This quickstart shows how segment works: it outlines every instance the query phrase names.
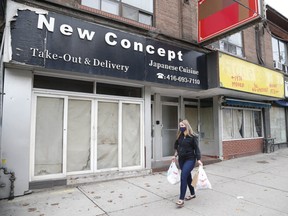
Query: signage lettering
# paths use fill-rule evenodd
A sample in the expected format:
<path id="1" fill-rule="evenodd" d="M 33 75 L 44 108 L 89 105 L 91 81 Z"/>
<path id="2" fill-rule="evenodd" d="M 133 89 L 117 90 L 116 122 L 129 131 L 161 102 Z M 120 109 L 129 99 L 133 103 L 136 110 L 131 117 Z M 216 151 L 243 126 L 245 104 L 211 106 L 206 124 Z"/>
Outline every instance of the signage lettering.
<path id="1" fill-rule="evenodd" d="M 37 29 L 43 29 L 43 25 L 45 25 L 45 26 L 49 32 L 54 32 L 55 20 L 55 18 L 51 17 L 50 18 L 48 23 L 48 21 L 44 15 L 40 14 L 39 13 L 38 20 Z M 93 31 L 89 32 L 88 30 L 82 30 L 81 28 L 77 28 L 79 38 L 84 40 L 86 37 L 88 41 L 91 41 L 93 39 L 95 32 Z M 67 24 L 62 24 L 59 29 L 62 34 L 67 36 L 71 36 L 73 32 L 73 28 L 69 25 Z"/>
<path id="2" fill-rule="evenodd" d="M 48 23 L 48 21 L 45 17 L 45 16 L 41 14 L 40 13 L 38 17 L 38 21 L 37 28 L 39 29 L 43 29 L 43 25 L 45 25 L 45 27 L 46 27 L 48 31 L 53 32 L 54 32 L 54 30 L 55 18 L 51 17 L 50 18 Z"/>
<path id="3" fill-rule="evenodd" d="M 82 58 L 80 57 L 74 57 L 67 53 L 66 53 L 63 55 L 62 56 L 57 54 L 58 53 L 51 53 L 47 50 L 42 51 L 38 51 L 40 50 L 36 48 L 30 48 L 30 49 L 32 52 L 32 56 L 35 57 L 46 59 L 55 60 L 62 59 L 66 62 L 71 62 L 75 63 L 82 64 Z"/>
<path id="4" fill-rule="evenodd" d="M 157 50 L 157 54 L 162 57 L 164 57 L 167 55 L 168 62 L 169 61 L 171 61 L 175 59 L 176 58 L 176 54 L 174 51 L 170 50 L 166 50 L 162 48 L 158 48 Z M 117 36 L 115 33 L 109 32 L 105 34 L 105 41 L 108 45 L 112 46 L 116 46 L 118 42 L 117 41 Z M 130 49 L 132 45 L 130 41 L 127 39 L 122 39 L 120 42 L 121 47 L 125 49 Z M 133 45 L 133 50 L 136 51 L 143 52 L 144 46 L 143 44 L 138 42 L 134 42 Z M 151 55 L 155 54 L 155 47 L 152 45 L 147 45 L 146 48 L 146 52 Z M 183 53 L 180 51 L 178 51 L 177 54 L 177 58 L 179 61 L 183 61 Z"/>
<path id="5" fill-rule="evenodd" d="M 104 68 L 108 68 L 115 69 L 119 71 L 122 71 L 126 73 L 129 69 L 129 66 L 128 65 L 124 65 L 113 63 L 112 62 L 107 60 L 103 61 L 101 61 L 98 59 L 93 59 L 93 66 L 99 66 Z"/>
<path id="6" fill-rule="evenodd" d="M 240 91 L 262 95 L 277 97 L 284 98 L 284 78 L 282 74 L 275 72 L 266 68 L 261 67 L 252 63 L 244 61 L 234 57 L 224 54 L 220 54 L 219 59 L 219 66 L 221 87 L 227 88 Z"/>
<path id="7" fill-rule="evenodd" d="M 166 57 L 167 56 L 168 61 L 171 61 L 175 59 L 177 55 L 177 59 L 180 61 L 183 61 L 183 53 L 180 51 L 177 52 L 177 54 L 173 50 L 166 50 L 162 48 L 158 48 L 156 53 L 160 56 L 162 57 Z M 48 23 L 48 21 L 44 15 L 39 14 L 37 27 L 38 29 L 42 29 L 46 27 L 48 31 L 53 32 L 54 32 L 55 18 L 51 17 L 50 18 Z M 118 38 L 116 34 L 111 32 L 109 32 L 105 34 L 105 41 L 108 45 L 112 46 L 116 46 L 118 44 L 117 39 Z M 83 41 L 86 37 L 90 42 L 93 38 L 95 33 L 94 31 L 89 32 L 89 31 L 85 29 L 83 31 L 81 28 L 77 28 L 79 38 L 83 39 Z M 73 33 L 73 29 L 70 25 L 66 24 L 62 24 L 60 27 L 60 31 L 63 35 L 67 36 L 71 36 Z M 127 39 L 122 39 L 120 42 L 121 47 L 125 49 L 130 49 L 132 46 L 132 42 Z M 133 42 L 133 50 L 136 51 L 143 52 L 143 44 L 138 42 Z M 146 48 L 146 52 L 149 54 L 153 55 L 155 52 L 155 47 L 151 45 L 147 45 Z"/>
<path id="8" fill-rule="evenodd" d="M 66 71 L 125 79 L 135 80 L 154 83 L 200 89 L 207 89 L 206 64 L 206 59 L 204 53 L 175 46 L 142 36 L 106 27 L 82 20 L 50 12 L 44 15 L 27 10 L 19 11 L 16 21 L 11 29 L 12 44 L 12 59 L 13 61 L 59 71 Z"/>

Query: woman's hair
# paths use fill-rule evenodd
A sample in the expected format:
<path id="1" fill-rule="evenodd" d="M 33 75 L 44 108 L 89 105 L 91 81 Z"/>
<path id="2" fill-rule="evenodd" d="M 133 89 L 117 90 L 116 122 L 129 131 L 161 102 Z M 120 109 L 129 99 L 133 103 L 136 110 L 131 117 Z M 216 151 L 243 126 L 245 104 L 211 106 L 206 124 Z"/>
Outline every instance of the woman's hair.
<path id="1" fill-rule="evenodd" d="M 185 120 L 179 121 L 181 122 L 185 125 L 186 129 L 184 132 L 184 135 L 187 136 L 187 135 L 190 136 L 195 136 L 196 134 L 193 130 L 187 119 L 183 119 Z M 178 125 L 177 139 L 178 139 L 181 133 L 180 128 Z"/>

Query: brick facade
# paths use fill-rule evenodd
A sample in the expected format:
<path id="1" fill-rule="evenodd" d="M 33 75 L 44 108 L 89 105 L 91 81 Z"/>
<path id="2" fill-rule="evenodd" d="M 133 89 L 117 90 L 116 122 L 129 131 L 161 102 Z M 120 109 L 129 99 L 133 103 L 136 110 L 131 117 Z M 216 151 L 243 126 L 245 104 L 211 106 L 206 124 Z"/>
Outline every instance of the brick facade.
<path id="1" fill-rule="evenodd" d="M 272 43 L 271 36 L 260 24 L 259 29 L 259 35 L 258 42 L 260 42 L 260 48 L 259 52 L 261 53 L 260 57 L 263 59 L 264 65 L 265 66 L 271 69 L 275 69 L 273 67 L 273 62 Z M 260 64 L 257 56 L 256 41 L 255 28 L 254 26 L 243 30 L 243 39 L 244 53 L 245 59 L 256 64 Z"/>
<path id="2" fill-rule="evenodd" d="M 265 66 L 269 68 L 274 69 L 273 64 L 273 58 L 272 45 L 272 41 L 270 33 L 268 33 L 268 30 L 265 30 L 265 31 L 262 42 L 262 47 L 264 54 L 264 58 Z"/>
<path id="3" fill-rule="evenodd" d="M 258 62 L 256 50 L 256 43 L 255 31 L 254 27 L 249 27 L 243 31 L 243 37 L 244 51 L 244 55 L 248 61 L 258 64 Z"/>
<path id="4" fill-rule="evenodd" d="M 180 27 L 181 23 L 180 22 L 179 9 L 179 5 L 178 1 L 170 0 L 159 0 L 155 2 L 155 12 L 156 28 L 163 34 L 168 35 L 171 37 L 179 38 L 180 36 Z"/>
<path id="5" fill-rule="evenodd" d="M 247 139 L 239 140 L 223 141 L 223 158 L 224 160 L 238 157 L 244 156 L 257 154 L 263 152 L 263 138 L 258 138 L 260 139 Z"/>
<path id="6" fill-rule="evenodd" d="M 155 22 L 157 30 L 161 33 L 168 36 L 190 42 L 197 42 L 198 27 L 197 20 L 197 0 L 191 0 L 186 3 L 183 2 L 183 0 L 178 1 L 168 0 L 156 0 L 155 3 Z"/>

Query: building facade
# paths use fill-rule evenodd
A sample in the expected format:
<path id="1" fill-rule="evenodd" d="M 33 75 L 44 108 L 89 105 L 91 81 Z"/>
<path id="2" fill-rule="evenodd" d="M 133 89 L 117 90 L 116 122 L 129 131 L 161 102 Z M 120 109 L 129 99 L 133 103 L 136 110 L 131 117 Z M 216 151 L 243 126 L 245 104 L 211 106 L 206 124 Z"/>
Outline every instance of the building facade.
<path id="1" fill-rule="evenodd" d="M 263 30 L 265 26 L 260 24 L 248 28 L 227 38 L 204 47 L 197 44 L 197 1 L 148 0 L 144 3 L 127 0 L 80 0 L 34 1 L 6 0 L 5 15 L 1 51 L 2 98 L 1 147 L 1 167 L 13 171 L 16 177 L 13 195 L 17 196 L 29 193 L 30 189 L 111 179 L 146 174 L 152 170 L 167 168 L 174 153 L 173 148 L 179 120 L 187 118 L 195 131 L 199 134 L 201 154 L 214 158 L 225 159 L 263 152 L 264 140 L 271 135 L 271 110 L 275 101 L 284 100 L 284 72 L 274 70 L 271 35 Z M 11 196 L 9 176 L 1 173 L 0 181 L 6 182 L 0 190 L 0 198 Z"/>
<path id="2" fill-rule="evenodd" d="M 282 15 L 274 9 L 268 5 L 266 15 L 267 13 L 267 20 L 268 32 L 271 36 L 272 44 L 273 62 L 273 66 L 275 70 L 279 71 L 284 74 L 284 99 L 274 101 L 271 111 L 271 137 L 275 139 L 275 143 L 283 143 L 283 144 L 287 143 L 287 104 L 288 90 L 287 85 L 288 81 L 287 77 L 288 71 L 288 54 L 287 50 L 288 34 L 288 26 L 287 28 L 288 19 Z"/>

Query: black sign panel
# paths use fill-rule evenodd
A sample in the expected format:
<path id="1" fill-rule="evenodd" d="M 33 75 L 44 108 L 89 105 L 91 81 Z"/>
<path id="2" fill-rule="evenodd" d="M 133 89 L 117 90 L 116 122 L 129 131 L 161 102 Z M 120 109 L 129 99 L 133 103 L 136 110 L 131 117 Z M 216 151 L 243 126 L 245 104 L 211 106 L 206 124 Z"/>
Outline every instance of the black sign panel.
<path id="1" fill-rule="evenodd" d="M 49 69 L 54 69 L 121 78 L 144 81 L 201 89 L 207 88 L 206 73 L 206 65 L 205 54 L 198 52 L 184 49 L 166 44 L 137 35 L 105 27 L 92 23 L 54 13 L 49 13 L 45 15 L 26 10 L 24 11 L 18 11 L 18 17 L 11 24 L 12 46 L 12 60 Z"/>
<path id="2" fill-rule="evenodd" d="M 158 52 L 167 51 L 167 59 L 159 55 L 154 56 L 147 54 L 146 55 L 145 67 L 146 66 L 145 80 L 153 82 L 162 83 L 173 85 L 190 87 L 197 88 L 206 88 L 206 58 L 204 54 L 199 52 L 188 50 L 183 49 L 153 40 L 147 39 L 147 44 L 151 44 Z"/>

